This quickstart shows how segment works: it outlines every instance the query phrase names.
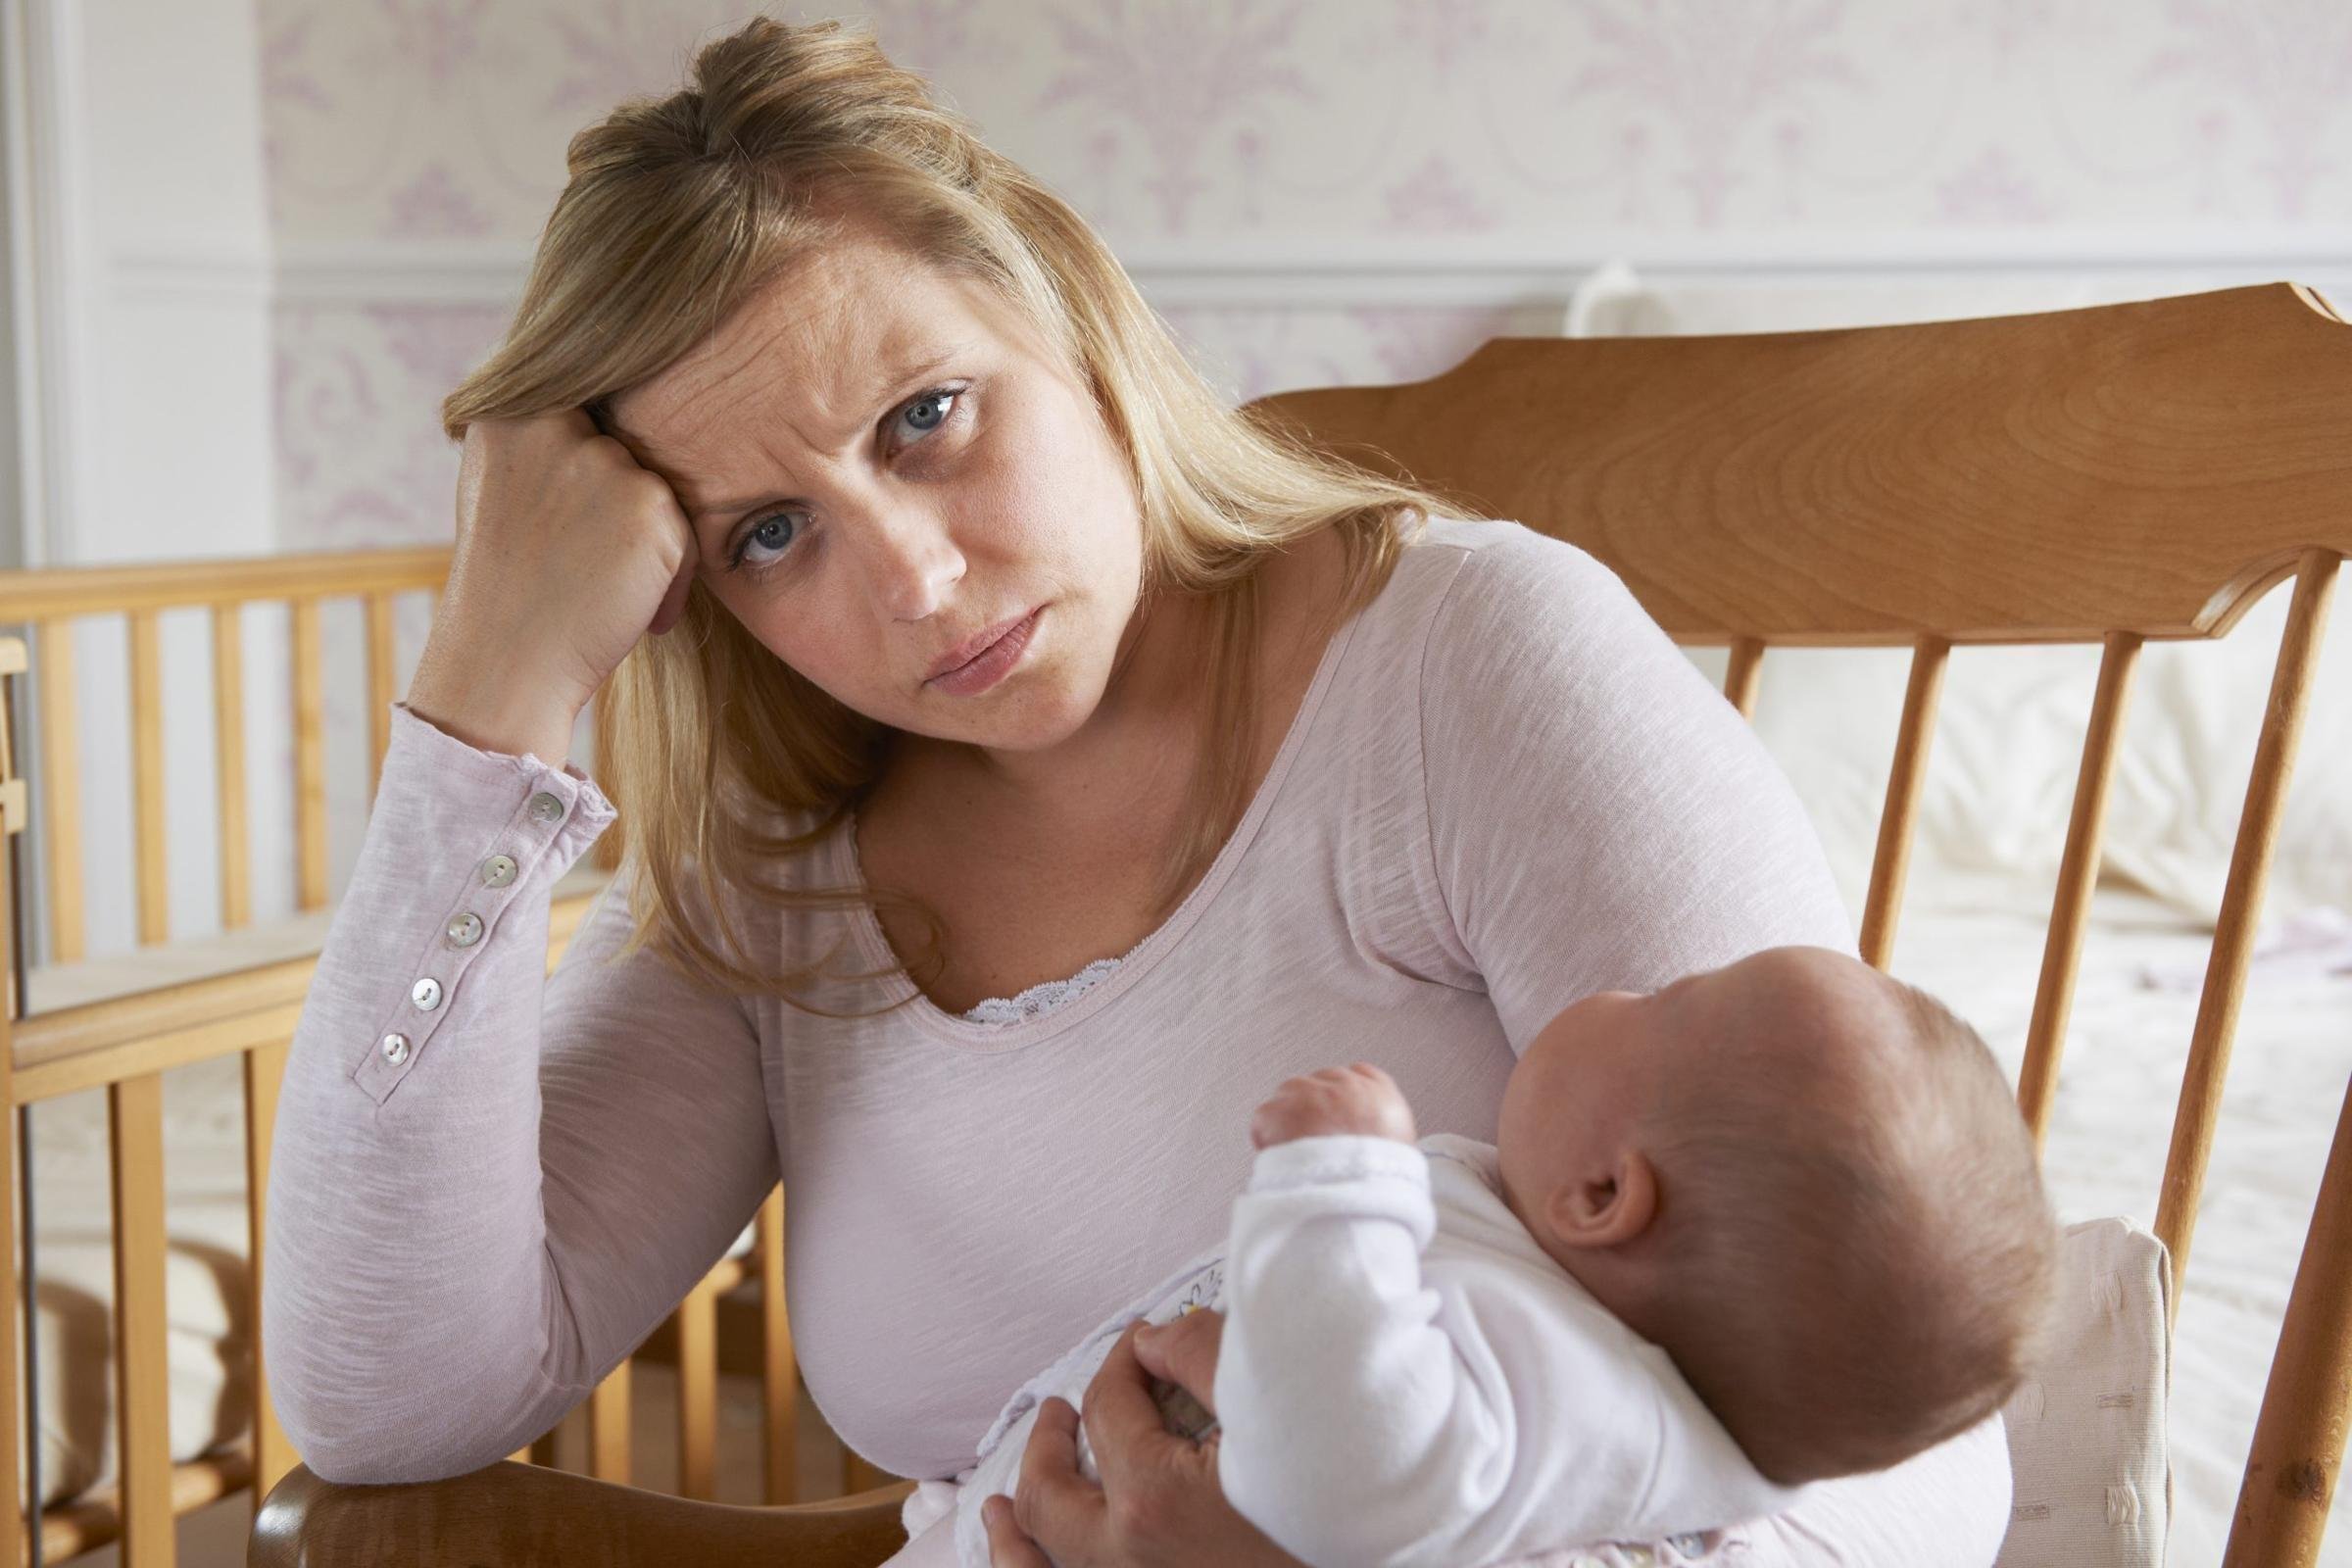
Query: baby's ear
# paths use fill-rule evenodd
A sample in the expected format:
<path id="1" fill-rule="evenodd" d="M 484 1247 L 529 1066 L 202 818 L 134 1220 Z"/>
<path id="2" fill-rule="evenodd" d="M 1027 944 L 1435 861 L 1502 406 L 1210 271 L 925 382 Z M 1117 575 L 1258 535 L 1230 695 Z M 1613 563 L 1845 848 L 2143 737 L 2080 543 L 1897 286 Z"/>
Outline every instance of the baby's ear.
<path id="1" fill-rule="evenodd" d="M 1559 1184 L 1545 1204 L 1544 1218 L 1559 1243 L 1574 1248 L 1606 1248 L 1630 1242 L 1646 1230 L 1656 1214 L 1658 1191 L 1655 1169 L 1640 1151 L 1628 1150 L 1609 1172 L 1587 1171 Z"/>

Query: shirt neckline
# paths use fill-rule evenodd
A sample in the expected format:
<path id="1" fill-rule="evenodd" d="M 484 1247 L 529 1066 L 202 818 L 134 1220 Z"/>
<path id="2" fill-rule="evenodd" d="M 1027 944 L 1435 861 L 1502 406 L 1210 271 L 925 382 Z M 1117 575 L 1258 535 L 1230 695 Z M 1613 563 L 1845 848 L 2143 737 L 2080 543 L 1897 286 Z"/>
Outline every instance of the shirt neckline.
<path id="1" fill-rule="evenodd" d="M 1076 997 L 1031 1018 L 1011 1023 L 984 1023 L 945 1011 L 902 971 L 878 980 L 893 1003 L 906 999 L 896 1014 L 910 1017 L 929 1037 L 955 1045 L 983 1051 L 1014 1049 L 1035 1044 L 1086 1021 L 1127 990 L 1190 930 L 1231 877 L 1269 813 L 1368 606 L 1353 611 L 1328 641 L 1314 676 L 1250 805 L 1202 878 L 1165 921 L 1120 958 L 1116 969 Z M 855 813 L 847 811 L 828 844 L 834 875 L 865 896 L 869 890 L 856 850 Z M 894 968 L 899 962 L 868 901 L 848 912 L 855 942 L 877 968 Z"/>

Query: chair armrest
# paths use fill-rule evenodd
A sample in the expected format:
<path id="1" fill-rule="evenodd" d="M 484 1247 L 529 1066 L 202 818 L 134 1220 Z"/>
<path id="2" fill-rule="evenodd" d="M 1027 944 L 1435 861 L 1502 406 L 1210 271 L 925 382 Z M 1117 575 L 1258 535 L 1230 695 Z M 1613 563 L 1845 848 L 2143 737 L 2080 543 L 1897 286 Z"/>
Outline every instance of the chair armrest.
<path id="1" fill-rule="evenodd" d="M 299 1464 L 281 1479 L 258 1509 L 246 1558 L 250 1568 L 662 1568 L 672 1563 L 702 1568 L 875 1568 L 906 1543 L 899 1503 L 913 1487 L 906 1481 L 833 1501 L 767 1508 L 695 1501 L 513 1461 L 503 1461 L 466 1475 L 432 1483 L 368 1486 L 329 1484 Z"/>

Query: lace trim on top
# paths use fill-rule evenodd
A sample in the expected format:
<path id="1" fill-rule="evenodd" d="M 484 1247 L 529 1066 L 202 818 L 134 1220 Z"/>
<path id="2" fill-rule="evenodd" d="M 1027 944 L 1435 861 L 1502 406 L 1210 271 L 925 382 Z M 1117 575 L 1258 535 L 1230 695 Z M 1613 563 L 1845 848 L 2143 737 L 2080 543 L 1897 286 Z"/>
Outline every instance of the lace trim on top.
<path id="1" fill-rule="evenodd" d="M 1095 960 L 1069 979 L 1042 982 L 1009 999 L 991 998 L 958 1015 L 965 1020 L 991 1025 L 1016 1024 L 1041 1015 L 1072 1000 L 1104 979 L 1151 939 L 1149 935 L 1119 957 Z"/>
<path id="2" fill-rule="evenodd" d="M 989 1025 L 1016 1024 L 1037 1017 L 1073 999 L 1114 971 L 1123 959 L 1109 958 L 1093 961 L 1069 979 L 1042 982 L 1009 999 L 990 998 L 960 1015 L 963 1019 Z"/>

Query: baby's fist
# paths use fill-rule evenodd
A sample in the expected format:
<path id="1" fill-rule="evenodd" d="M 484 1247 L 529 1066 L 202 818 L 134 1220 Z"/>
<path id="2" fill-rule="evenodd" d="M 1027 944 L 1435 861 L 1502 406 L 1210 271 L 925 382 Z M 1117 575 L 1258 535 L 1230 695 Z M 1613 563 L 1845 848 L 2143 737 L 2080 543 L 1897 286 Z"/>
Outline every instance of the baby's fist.
<path id="1" fill-rule="evenodd" d="M 1250 1124 L 1251 1145 L 1258 1150 L 1309 1136 L 1338 1135 L 1379 1136 L 1413 1144 L 1417 1136 L 1410 1106 L 1394 1080 L 1378 1066 L 1359 1062 L 1348 1067 L 1327 1068 L 1289 1080 L 1257 1107 Z"/>

